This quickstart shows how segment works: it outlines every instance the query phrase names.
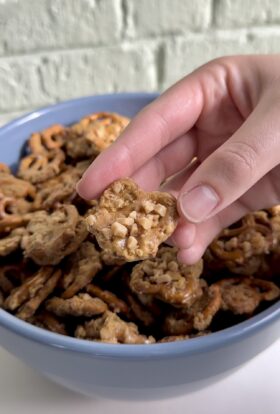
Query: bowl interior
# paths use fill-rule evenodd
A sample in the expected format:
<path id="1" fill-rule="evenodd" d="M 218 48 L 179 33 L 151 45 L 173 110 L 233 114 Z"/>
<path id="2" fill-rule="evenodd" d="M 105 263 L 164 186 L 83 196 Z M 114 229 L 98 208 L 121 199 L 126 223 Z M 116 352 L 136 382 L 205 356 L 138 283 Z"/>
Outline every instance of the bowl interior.
<path id="1" fill-rule="evenodd" d="M 0 324 L 20 335 L 28 337 L 36 341 L 75 351 L 113 357 L 134 358 L 160 358 L 165 357 L 169 358 L 172 354 L 181 355 L 188 353 L 195 353 L 227 344 L 244 338 L 279 318 L 280 314 L 280 301 L 268 309 L 247 321 L 232 327 L 205 337 L 197 338 L 190 341 L 183 341 L 171 343 L 148 345 L 113 345 L 87 341 L 82 341 L 74 338 L 66 337 L 43 330 L 20 320 L 0 309 Z M 81 98 L 40 109 L 15 120 L 0 129 L 0 160 L 15 168 L 26 141 L 31 133 L 41 130 L 55 123 L 69 125 L 76 122 L 82 117 L 93 112 L 116 112 L 131 117 L 156 98 L 158 94 L 139 93 L 131 94 L 118 94 Z"/>

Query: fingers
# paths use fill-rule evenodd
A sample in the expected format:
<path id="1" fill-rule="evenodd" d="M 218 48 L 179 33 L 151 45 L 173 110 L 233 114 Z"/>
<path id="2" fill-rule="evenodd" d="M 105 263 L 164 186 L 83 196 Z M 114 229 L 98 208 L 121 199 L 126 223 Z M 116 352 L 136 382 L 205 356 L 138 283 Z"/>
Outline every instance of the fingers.
<path id="1" fill-rule="evenodd" d="M 198 166 L 199 164 L 197 158 L 193 158 L 191 162 L 183 169 L 175 175 L 169 178 L 161 187 L 161 191 L 168 192 L 172 194 L 177 198 L 180 191 L 182 187 L 189 178 L 193 173 Z"/>
<path id="2" fill-rule="evenodd" d="M 178 260 L 187 264 L 194 264 L 202 257 L 206 249 L 215 237 L 220 233 L 222 229 L 228 226 L 242 217 L 248 212 L 244 206 L 238 202 L 236 202 L 224 210 L 222 212 L 206 221 L 197 224 L 189 223 L 187 227 L 183 226 L 178 226 L 172 237 L 172 243 L 179 248 L 178 256 Z M 190 225 L 195 226 L 195 229 L 190 229 Z"/>
<path id="3" fill-rule="evenodd" d="M 190 131 L 189 133 L 177 139 L 163 149 L 133 174 L 132 178 L 137 182 L 139 186 L 147 191 L 157 190 L 162 182 L 171 176 L 184 169 L 191 161 L 196 151 L 196 144 L 194 131 Z"/>
<path id="4" fill-rule="evenodd" d="M 172 245 L 176 245 L 180 251 L 178 257 L 180 261 L 191 265 L 201 258 L 208 246 L 212 241 L 219 234 L 221 230 L 227 227 L 235 222 L 251 211 L 270 207 L 277 204 L 277 199 L 279 200 L 278 190 L 280 187 L 274 184 L 275 180 L 279 181 L 279 172 L 275 170 L 268 175 L 260 180 L 242 197 L 216 215 L 203 222 L 194 224 L 186 221 L 181 217 L 180 223 L 171 237 L 171 241 Z M 173 190 L 177 184 L 176 182 L 172 186 Z"/>
<path id="5" fill-rule="evenodd" d="M 201 80 L 204 76 L 204 71 L 191 74 L 167 91 L 156 100 L 141 111 L 132 121 L 114 144 L 107 150 L 98 156 L 91 166 L 87 170 L 79 183 L 77 189 L 80 195 L 85 198 L 90 199 L 95 197 L 107 187 L 112 181 L 125 176 L 131 176 L 160 151 L 166 146 L 179 137 L 183 135 L 191 129 L 200 115 L 203 105 L 203 93 L 201 84 Z"/>
<path id="6" fill-rule="evenodd" d="M 280 137 L 280 122 L 278 106 L 272 104 L 263 98 L 254 111 L 236 133 L 207 158 L 203 162 L 195 171 L 183 187 L 178 198 L 178 207 L 182 215 L 191 222 L 199 223 L 212 217 L 224 209 L 240 197 L 269 171 L 279 163 Z M 256 210 L 256 204 L 252 203 L 251 208 Z"/>
<path id="7" fill-rule="evenodd" d="M 194 244 L 196 239 L 196 233 L 197 229 L 195 224 L 181 220 L 178 225 L 176 229 L 170 238 L 167 240 L 167 244 L 169 244 L 173 246 L 179 247 L 182 249 L 187 249 L 191 248 Z"/>

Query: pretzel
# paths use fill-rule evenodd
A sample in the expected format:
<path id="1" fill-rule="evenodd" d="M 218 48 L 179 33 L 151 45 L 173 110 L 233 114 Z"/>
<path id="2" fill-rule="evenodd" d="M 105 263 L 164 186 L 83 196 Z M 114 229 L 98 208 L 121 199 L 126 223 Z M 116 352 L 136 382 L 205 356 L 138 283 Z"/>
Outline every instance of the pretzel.
<path id="1" fill-rule="evenodd" d="M 0 173 L 0 193 L 4 196 L 12 198 L 18 201 L 21 201 L 20 205 L 20 209 L 16 211 L 21 214 L 26 212 L 31 211 L 32 207 L 33 200 L 35 199 L 36 192 L 36 188 L 30 183 L 24 180 L 15 177 L 9 173 Z M 23 209 L 23 201 L 26 203 Z"/>
<path id="2" fill-rule="evenodd" d="M 138 264 L 133 268 L 130 282 L 130 286 L 133 291 L 138 294 L 150 294 L 165 302 L 178 306 L 191 306 L 202 293 L 199 277 L 201 275 L 203 264 L 201 260 L 194 265 L 189 266 L 178 263 L 176 258 L 177 248 L 161 247 L 157 257 L 153 259 L 148 259 Z"/>
<path id="3" fill-rule="evenodd" d="M 0 162 L 0 174 L 2 173 L 6 173 L 10 174 L 11 172 L 11 171 L 8 165 L 4 163 Z"/>
<path id="4" fill-rule="evenodd" d="M 20 245 L 23 236 L 25 232 L 25 228 L 19 228 L 12 230 L 9 234 L 1 238 L 0 239 L 0 256 L 6 256 L 18 249 Z M 0 226 L 1 228 L 1 223 Z"/>
<path id="5" fill-rule="evenodd" d="M 271 301 L 280 297 L 280 289 L 272 282 L 250 277 L 236 277 L 234 278 L 229 278 L 218 281 L 215 285 L 221 289 L 222 299 L 222 310 L 230 311 L 237 315 L 248 314 L 252 314 L 262 301 Z"/>
<path id="6" fill-rule="evenodd" d="M 212 286 L 204 288 L 203 294 L 192 306 L 188 311 L 193 317 L 193 328 L 199 331 L 203 331 L 209 328 L 213 318 L 220 309 L 222 305 L 222 300 L 221 291 L 220 287 L 216 285 L 212 285 Z"/>
<path id="7" fill-rule="evenodd" d="M 122 258 L 118 257 L 112 254 L 113 253 L 109 250 L 106 249 L 101 251 L 101 258 L 103 263 L 108 266 L 121 266 L 125 264 L 127 262 Z"/>
<path id="8" fill-rule="evenodd" d="M 24 264 L 20 262 L 20 263 L 15 264 L 9 263 L 5 264 L 0 267 L 0 288 L 4 294 L 6 296 L 7 296 L 11 293 L 13 289 L 23 283 L 30 274 L 30 272 L 25 268 Z"/>
<path id="9" fill-rule="evenodd" d="M 49 312 L 44 310 L 43 311 L 36 315 L 29 318 L 28 322 L 29 322 L 38 327 L 49 330 L 49 331 L 63 335 L 67 335 L 66 329 L 64 323 L 58 320 L 58 318 Z"/>
<path id="10" fill-rule="evenodd" d="M 107 310 L 107 306 L 101 299 L 97 298 L 93 298 L 86 293 L 79 293 L 79 294 L 68 299 L 58 298 L 60 297 L 54 297 L 48 300 L 46 304 L 46 309 L 51 312 L 58 316 L 62 317 L 69 316 L 80 317 L 82 316 L 87 317 L 91 317 L 102 313 Z"/>
<path id="11" fill-rule="evenodd" d="M 115 294 L 107 290 L 104 290 L 99 287 L 98 286 L 93 284 L 90 284 L 86 286 L 86 291 L 92 296 L 97 297 L 107 304 L 109 309 L 116 313 L 120 313 L 127 314 L 128 312 L 128 307 L 126 303 L 122 300 L 118 298 Z"/>
<path id="12" fill-rule="evenodd" d="M 169 336 L 165 336 L 157 342 L 162 343 L 177 342 L 178 341 L 190 339 L 190 336 L 188 335 L 171 335 Z"/>
<path id="13" fill-rule="evenodd" d="M 117 266 L 119 265 L 108 268 L 105 268 L 102 275 L 102 281 L 106 286 L 113 281 L 114 283 L 117 279 L 121 279 L 123 274 L 124 272 L 125 274 L 125 267 L 123 266 Z"/>
<path id="14" fill-rule="evenodd" d="M 41 154 L 31 154 L 23 158 L 20 163 L 18 172 L 18 176 L 34 184 L 40 183 L 45 181 L 57 175 L 61 172 L 63 162 L 65 158 L 65 153 L 58 149 L 59 150 L 52 150 L 48 152 Z"/>
<path id="15" fill-rule="evenodd" d="M 131 291 L 130 286 L 130 273 L 124 274 L 122 274 L 120 291 L 124 299 L 128 305 L 129 311 L 127 315 L 128 319 L 136 323 L 146 327 L 151 327 L 155 326 L 157 322 L 162 315 L 163 311 L 162 307 L 162 303 L 157 303 L 157 299 L 153 295 L 143 294 L 137 294 Z"/>
<path id="16" fill-rule="evenodd" d="M 251 278 L 250 281 L 245 280 L 245 283 L 249 283 L 252 286 L 256 288 L 260 291 L 261 299 L 263 301 L 273 301 L 278 298 L 279 298 L 280 294 L 280 289 L 274 282 L 255 278 Z"/>
<path id="17" fill-rule="evenodd" d="M 11 279 L 10 274 L 19 270 L 18 266 L 9 265 L 5 265 L 1 267 L 0 268 L 0 290 L 6 295 L 10 294 L 10 293 L 15 287 L 15 285 Z"/>
<path id="18" fill-rule="evenodd" d="M 16 213 L 17 207 L 17 201 L 11 197 L 7 197 L 0 193 L 0 233 L 10 231 L 17 227 L 23 226 L 26 222 L 27 216 L 22 215 Z M 2 244 L 2 250 L 4 247 L 2 242 Z M 0 250 L 1 252 L 1 247 Z"/>
<path id="19" fill-rule="evenodd" d="M 6 309 L 13 311 L 17 310 L 17 316 L 22 319 L 27 319 L 33 316 L 36 311 L 41 304 L 55 288 L 61 275 L 61 271 L 50 267 L 42 267 L 35 275 L 29 278 L 20 286 L 14 289 L 5 301 L 5 305 Z"/>
<path id="20" fill-rule="evenodd" d="M 139 188 L 131 179 L 121 179 L 113 183 L 103 194 L 100 199 L 97 207 L 93 208 L 91 212 L 86 219 L 89 232 L 94 234 L 101 248 L 111 252 L 114 256 L 122 258 L 128 261 L 142 260 L 156 255 L 159 245 L 163 242 L 172 234 L 176 227 L 178 218 L 176 207 L 176 199 L 168 193 L 154 192 L 150 193 L 146 193 Z"/>
<path id="21" fill-rule="evenodd" d="M 163 322 L 163 332 L 169 336 L 178 335 L 191 335 L 195 330 L 203 332 L 210 327 L 213 318 L 220 309 L 222 305 L 221 291 L 219 286 L 213 285 L 208 288 L 207 286 L 203 286 L 203 295 L 193 303 L 192 307 L 173 310 L 168 313 Z"/>
<path id="22" fill-rule="evenodd" d="M 65 290 L 62 295 L 62 298 L 67 299 L 72 297 L 78 292 L 91 282 L 95 275 L 101 270 L 102 266 L 100 259 L 100 254 L 95 248 L 93 244 L 89 242 L 83 242 L 77 251 L 73 253 L 68 258 L 68 265 L 70 265 L 70 270 L 64 275 L 62 283 Z"/>
<path id="23" fill-rule="evenodd" d="M 212 242 L 208 249 L 208 253 L 204 256 L 209 266 L 214 263 L 214 267 L 217 262 L 220 262 L 219 268 L 222 264 L 234 273 L 249 275 L 255 273 L 259 270 L 262 264 L 264 255 L 269 254 L 277 243 L 277 237 L 273 231 L 271 221 L 266 211 L 259 211 L 254 213 L 249 214 L 243 218 L 231 228 L 224 229 L 220 234 L 218 238 Z"/>
<path id="24" fill-rule="evenodd" d="M 165 335 L 170 336 L 174 336 L 189 335 L 193 330 L 193 317 L 186 310 L 180 309 L 182 310 L 176 309 L 178 310 L 173 310 L 164 318 L 162 329 Z"/>
<path id="25" fill-rule="evenodd" d="M 162 303 L 156 299 L 153 295 L 143 294 L 136 294 L 137 299 L 156 319 L 160 317 L 162 315 L 163 309 Z"/>
<path id="26" fill-rule="evenodd" d="M 210 331 L 202 331 L 204 332 L 199 332 L 195 334 L 185 335 L 173 335 L 164 337 L 157 342 L 161 343 L 166 343 L 171 342 L 184 340 L 205 336 L 211 333 Z"/>
<path id="27" fill-rule="evenodd" d="M 149 327 L 155 325 L 156 319 L 152 312 L 144 306 L 143 305 L 135 296 L 128 292 L 126 294 L 126 299 L 130 307 L 131 315 L 132 319 L 136 319 L 137 322 L 139 322 L 146 327 Z"/>
<path id="28" fill-rule="evenodd" d="M 68 155 L 75 159 L 86 157 L 91 157 L 98 154 L 114 142 L 129 122 L 129 119 L 117 114 L 109 113 L 98 113 L 87 116 L 71 127 L 68 133 L 68 138 L 66 142 L 66 150 Z"/>
<path id="29" fill-rule="evenodd" d="M 65 148 L 67 156 L 68 156 L 74 160 L 89 159 L 94 159 L 95 155 L 94 147 L 93 143 L 86 138 L 83 134 L 79 135 L 74 129 L 68 128 L 67 133 L 65 144 Z"/>
<path id="30" fill-rule="evenodd" d="M 24 200 L 16 199 L 12 197 L 7 197 L 0 193 L 0 233 L 5 233 L 10 231 L 15 228 L 23 226 L 27 224 L 31 217 L 30 213 L 21 213 L 21 208 L 23 212 L 26 206 Z M 4 248 L 3 242 L 1 247 Z M 10 240 L 11 243 L 11 239 Z"/>
<path id="31" fill-rule="evenodd" d="M 76 193 L 75 187 L 78 181 L 81 177 L 85 169 L 89 166 L 89 162 L 81 162 L 74 166 L 68 166 L 66 170 L 59 175 L 42 183 L 39 188 L 34 203 L 36 208 L 39 209 L 43 207 L 45 208 L 49 208 L 54 206 L 58 203 L 68 203 L 74 200 Z"/>
<path id="32" fill-rule="evenodd" d="M 55 150 L 61 148 L 64 144 L 65 138 L 65 130 L 60 124 L 56 124 L 40 132 L 34 133 L 31 136 L 28 142 L 29 150 L 30 148 L 31 153 L 36 154 L 44 154 L 50 151 Z"/>
<path id="33" fill-rule="evenodd" d="M 275 240 L 275 242 L 273 246 L 272 247 L 272 251 L 279 255 L 280 251 L 280 205 L 272 207 L 268 210 L 268 214 L 272 217 L 270 217 L 270 221 Z"/>
<path id="34" fill-rule="evenodd" d="M 148 337 L 139 334 L 138 328 L 134 323 L 130 322 L 126 322 L 121 319 L 114 313 L 107 311 L 100 318 L 87 322 L 82 326 L 78 326 L 75 332 L 75 336 L 82 339 L 87 339 L 98 340 L 104 342 L 112 343 L 135 344 L 146 344 L 155 342 L 154 338 L 150 336 Z"/>
<path id="35" fill-rule="evenodd" d="M 15 228 L 23 226 L 29 221 L 30 217 L 28 213 L 33 210 L 33 201 L 35 197 L 36 191 L 35 187 L 31 184 L 23 180 L 18 179 L 9 173 L 4 172 L 0 174 L 0 233 L 10 231 Z"/>
<path id="36" fill-rule="evenodd" d="M 56 265 L 66 256 L 74 252 L 80 245 L 87 236 L 87 232 L 84 223 L 81 219 L 75 207 L 71 205 L 63 205 L 52 213 L 48 213 L 45 211 L 39 211 L 34 213 L 26 228 L 27 233 L 22 239 L 21 245 L 25 256 L 30 258 L 36 263 L 40 265 Z"/>

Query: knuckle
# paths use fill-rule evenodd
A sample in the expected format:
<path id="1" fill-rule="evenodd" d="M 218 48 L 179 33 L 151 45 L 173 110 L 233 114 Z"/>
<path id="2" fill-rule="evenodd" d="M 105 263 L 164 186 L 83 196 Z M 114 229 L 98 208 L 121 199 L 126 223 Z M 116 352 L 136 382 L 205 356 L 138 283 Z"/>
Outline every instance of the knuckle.
<path id="1" fill-rule="evenodd" d="M 160 140 L 160 148 L 164 147 L 168 144 L 171 139 L 171 135 L 168 121 L 167 120 L 159 111 L 154 108 L 152 113 L 153 121 L 156 126 L 158 132 L 158 136 Z"/>
<path id="2" fill-rule="evenodd" d="M 211 71 L 212 69 L 214 73 L 226 72 L 234 65 L 234 60 L 229 56 L 223 56 L 215 58 L 208 63 L 208 67 Z"/>
<path id="3" fill-rule="evenodd" d="M 154 163 L 155 167 L 157 176 L 161 181 L 166 178 L 167 174 L 166 168 L 164 163 L 161 158 L 159 154 L 156 154 L 154 157 L 155 165 Z"/>
<path id="4" fill-rule="evenodd" d="M 120 155 L 121 153 L 121 160 L 117 159 L 118 171 L 123 175 L 128 175 L 132 174 L 135 170 L 135 157 L 133 156 L 131 148 L 125 143 L 127 142 L 122 141 L 120 145 L 119 152 Z"/>
<path id="5" fill-rule="evenodd" d="M 256 150 L 251 144 L 242 142 L 236 142 L 229 145 L 224 149 L 222 154 L 223 162 L 223 172 L 228 179 L 232 182 L 238 182 L 246 177 L 247 178 L 251 178 L 256 170 L 258 155 Z"/>
<path id="6" fill-rule="evenodd" d="M 231 60 L 230 57 L 226 56 L 221 56 L 216 58 L 215 58 L 210 61 L 209 63 L 212 65 L 219 66 L 223 66 L 229 62 Z"/>

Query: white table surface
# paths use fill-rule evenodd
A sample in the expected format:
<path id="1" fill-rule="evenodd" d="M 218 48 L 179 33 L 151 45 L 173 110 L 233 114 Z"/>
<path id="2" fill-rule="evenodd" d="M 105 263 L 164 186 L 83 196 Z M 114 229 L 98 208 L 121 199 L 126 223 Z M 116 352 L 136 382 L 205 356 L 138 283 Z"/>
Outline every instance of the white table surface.
<path id="1" fill-rule="evenodd" d="M 280 340 L 268 349 L 227 378 L 206 388 L 187 395 L 163 401 L 133 402 L 112 401 L 101 399 L 92 399 L 78 395 L 53 384 L 42 377 L 0 348 L 0 414 L 70 414 L 74 413 L 83 414 L 93 413 L 98 414 L 177 414 L 274 414 L 280 414 Z"/>

